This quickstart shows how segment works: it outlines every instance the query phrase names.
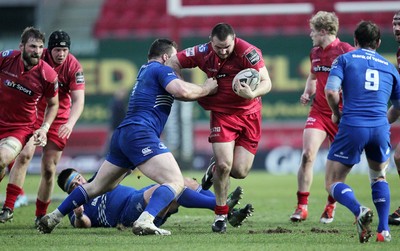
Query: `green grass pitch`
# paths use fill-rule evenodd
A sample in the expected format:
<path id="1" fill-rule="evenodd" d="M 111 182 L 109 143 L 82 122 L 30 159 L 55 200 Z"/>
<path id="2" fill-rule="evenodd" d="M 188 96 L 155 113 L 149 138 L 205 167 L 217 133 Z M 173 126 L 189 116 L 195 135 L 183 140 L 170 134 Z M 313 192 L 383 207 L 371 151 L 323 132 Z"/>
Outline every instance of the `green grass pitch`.
<path id="1" fill-rule="evenodd" d="M 325 204 L 327 194 L 324 189 L 323 180 L 323 174 L 315 175 L 312 187 L 309 208 L 309 217 L 306 222 L 296 223 L 291 223 L 288 218 L 295 208 L 297 180 L 295 175 L 272 175 L 262 171 L 252 171 L 245 180 L 231 180 L 231 190 L 240 184 L 244 189 L 244 195 L 240 206 L 251 202 L 255 209 L 254 214 L 239 228 L 228 227 L 226 234 L 220 234 L 212 233 L 211 226 L 213 219 L 213 212 L 209 210 L 180 208 L 179 213 L 171 217 L 163 227 L 173 232 L 171 236 L 134 236 L 130 230 L 120 231 L 116 229 L 75 229 L 71 227 L 66 216 L 60 226 L 49 235 L 40 235 L 33 226 L 35 206 L 32 200 L 28 207 L 17 208 L 14 212 L 14 221 L 4 224 L 0 224 L 0 237 L 2 244 L 2 250 L 137 250 L 163 250 L 203 250 L 207 251 L 214 250 L 332 250 L 376 250 L 380 248 L 385 250 L 398 250 L 400 243 L 400 226 L 391 226 L 392 242 L 388 243 L 375 243 L 375 236 L 371 238 L 369 243 L 359 244 L 353 215 L 345 207 L 338 205 L 334 222 L 326 225 L 319 223 L 319 218 Z M 375 209 L 372 203 L 368 175 L 350 174 L 347 181 L 353 188 L 359 201 L 365 205 Z M 400 180 L 397 174 L 389 174 L 388 178 L 392 194 L 391 212 L 400 205 Z M 28 175 L 24 187 L 27 194 L 33 199 L 39 182 L 39 175 Z M 152 183 L 148 178 L 131 175 L 124 180 L 122 184 L 140 187 Z M 0 197 L 4 200 L 6 184 L 9 178 L 7 176 L 0 185 Z M 201 179 L 203 173 L 197 172 L 184 172 L 185 176 Z M 54 198 L 61 198 L 65 196 L 57 186 L 54 192 Z M 60 201 L 54 201 L 50 206 L 49 211 L 57 207 Z M 375 214 L 372 226 L 375 232 L 377 225 L 377 215 Z"/>

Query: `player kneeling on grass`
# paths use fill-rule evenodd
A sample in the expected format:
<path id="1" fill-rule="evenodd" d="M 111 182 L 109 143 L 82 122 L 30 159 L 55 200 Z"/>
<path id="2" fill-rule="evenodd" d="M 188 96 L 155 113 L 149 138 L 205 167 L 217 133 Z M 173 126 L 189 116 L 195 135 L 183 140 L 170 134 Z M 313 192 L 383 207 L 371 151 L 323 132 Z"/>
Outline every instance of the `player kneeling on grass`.
<path id="1" fill-rule="evenodd" d="M 104 194 L 94 198 L 83 205 L 77 208 L 69 214 L 69 218 L 72 225 L 77 228 L 102 227 L 117 227 L 120 229 L 127 227 L 132 227 L 132 223 L 137 220 L 149 201 L 158 184 L 153 184 L 137 190 L 135 188 L 119 185 L 114 189 Z M 189 178 L 185 178 L 185 189 L 181 196 L 172 202 L 168 208 L 162 212 L 155 218 L 154 223 L 159 228 L 167 219 L 171 215 L 178 212 L 179 205 L 189 208 L 207 208 L 213 211 L 216 205 L 215 196 L 210 190 L 203 190 L 196 180 Z M 237 227 L 241 226 L 244 220 L 251 215 L 253 211 L 252 204 L 247 204 L 243 209 L 234 209 L 242 197 L 243 192 L 242 188 L 238 187 L 231 194 L 227 200 L 227 204 L 230 208 L 229 217 L 229 222 L 232 226 Z M 81 174 L 74 169 L 70 168 L 64 170 L 59 174 L 57 182 L 60 188 L 69 194 L 75 189 L 91 180 L 87 181 Z"/>

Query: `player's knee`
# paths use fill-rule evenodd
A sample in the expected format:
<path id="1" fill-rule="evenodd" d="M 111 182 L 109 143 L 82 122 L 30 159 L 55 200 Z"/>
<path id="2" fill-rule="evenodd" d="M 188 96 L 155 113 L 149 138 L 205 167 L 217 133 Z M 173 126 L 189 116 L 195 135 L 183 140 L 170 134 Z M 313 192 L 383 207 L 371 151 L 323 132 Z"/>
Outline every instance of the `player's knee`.
<path id="1" fill-rule="evenodd" d="M 227 175 L 231 173 L 232 165 L 233 164 L 225 162 L 219 163 L 217 161 L 215 171 L 219 173 L 221 175 L 219 176 Z"/>
<path id="2" fill-rule="evenodd" d="M 43 164 L 42 171 L 42 178 L 48 181 L 53 179 L 54 178 L 56 173 L 56 169 L 55 166 L 51 165 L 49 165 L 45 164 L 44 166 Z"/>
<path id="3" fill-rule="evenodd" d="M 301 157 L 302 163 L 313 162 L 315 158 L 315 156 L 314 152 L 307 150 L 306 150 L 302 152 L 302 159 Z"/>
<path id="4" fill-rule="evenodd" d="M 29 163 L 30 163 L 31 159 L 32 161 L 33 156 L 31 154 L 25 153 L 23 150 L 18 156 L 18 161 L 21 165 L 25 165 Z"/>
<path id="5" fill-rule="evenodd" d="M 230 176 L 236 179 L 244 179 L 248 175 L 250 168 L 244 167 L 240 168 L 232 168 L 231 173 L 230 171 Z"/>

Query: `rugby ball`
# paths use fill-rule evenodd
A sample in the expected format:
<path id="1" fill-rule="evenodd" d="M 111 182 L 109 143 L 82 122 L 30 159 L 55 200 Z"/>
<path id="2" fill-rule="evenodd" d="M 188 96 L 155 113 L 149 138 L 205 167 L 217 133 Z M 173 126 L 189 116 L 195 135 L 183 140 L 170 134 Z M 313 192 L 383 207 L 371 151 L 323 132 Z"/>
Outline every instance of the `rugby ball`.
<path id="1" fill-rule="evenodd" d="M 234 78 L 232 82 L 232 88 L 235 93 L 237 93 L 234 83 L 235 83 L 237 79 L 243 86 L 245 84 L 249 86 L 253 92 L 257 87 L 260 82 L 260 76 L 258 71 L 252 68 L 248 68 L 239 72 Z"/>

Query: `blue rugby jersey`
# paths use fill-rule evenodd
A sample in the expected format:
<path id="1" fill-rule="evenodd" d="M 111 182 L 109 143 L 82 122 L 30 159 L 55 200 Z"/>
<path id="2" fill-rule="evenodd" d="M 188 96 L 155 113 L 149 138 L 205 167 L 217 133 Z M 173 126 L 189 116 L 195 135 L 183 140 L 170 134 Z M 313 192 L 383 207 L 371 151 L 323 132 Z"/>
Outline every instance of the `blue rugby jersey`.
<path id="1" fill-rule="evenodd" d="M 342 81 L 341 86 L 343 93 L 343 115 L 339 123 L 352 126 L 373 127 L 388 124 L 387 118 L 388 100 L 400 100 L 400 77 L 394 65 L 389 62 L 375 51 L 364 49 L 357 49 L 357 50 L 341 55 L 333 62 L 330 75 L 339 77 Z"/>
<path id="2" fill-rule="evenodd" d="M 143 193 L 153 185 L 148 186 L 136 191 L 135 188 L 122 185 L 118 185 L 116 188 L 104 194 L 91 199 L 88 203 L 84 204 L 84 214 L 90 218 L 92 227 L 116 227 L 118 223 L 131 223 L 136 220 L 145 207 L 147 205 L 143 205 Z M 74 211 L 69 214 L 70 221 L 73 226 L 75 221 Z"/>
<path id="3" fill-rule="evenodd" d="M 130 124 L 141 125 L 148 129 L 152 128 L 157 134 L 159 138 L 163 129 L 168 118 L 174 99 L 173 95 L 169 94 L 165 89 L 168 84 L 173 80 L 178 78 L 172 68 L 155 61 L 152 61 L 142 66 L 138 74 L 137 79 L 129 100 L 127 115 L 120 125 L 119 128 Z"/>

